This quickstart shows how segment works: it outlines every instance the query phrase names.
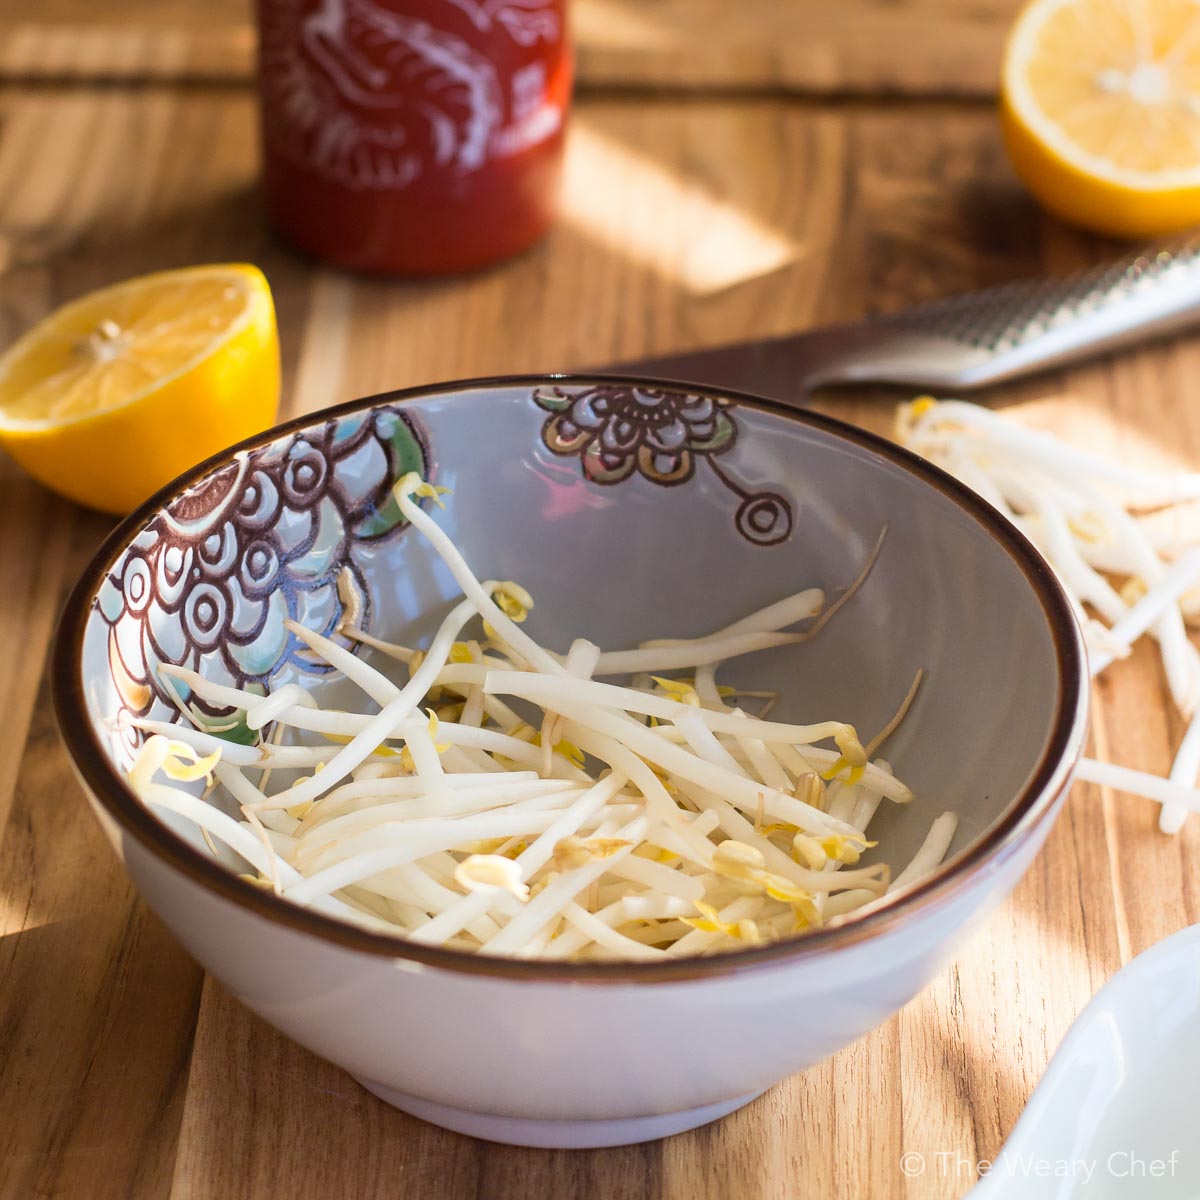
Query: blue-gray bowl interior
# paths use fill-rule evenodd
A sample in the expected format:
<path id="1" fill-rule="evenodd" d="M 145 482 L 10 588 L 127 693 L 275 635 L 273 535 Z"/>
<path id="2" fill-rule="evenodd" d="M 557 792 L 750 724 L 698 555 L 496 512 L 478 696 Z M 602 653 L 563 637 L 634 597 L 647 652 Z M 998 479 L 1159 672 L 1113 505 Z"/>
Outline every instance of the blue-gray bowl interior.
<path id="1" fill-rule="evenodd" d="M 821 422 L 750 404 L 574 381 L 466 386 L 403 400 L 381 397 L 335 419 L 323 414 L 208 471 L 144 524 L 113 557 L 83 634 L 83 686 L 96 736 L 114 770 L 126 769 L 137 734 L 113 729 L 121 709 L 168 719 L 172 710 L 155 688 L 155 660 L 181 661 L 214 676 L 271 687 L 294 678 L 342 701 L 351 693 L 327 680 L 281 627 L 284 614 L 329 630 L 345 600 L 334 583 L 344 568 L 353 576 L 371 633 L 413 645 L 431 633 L 459 593 L 449 573 L 420 534 L 395 522 L 380 502 L 393 475 L 416 464 L 451 492 L 438 518 L 480 578 L 517 579 L 537 600 L 527 630 L 560 652 L 581 635 L 613 650 L 651 638 L 703 635 L 791 592 L 818 585 L 832 598 L 855 577 L 886 527 L 881 553 L 866 584 L 813 641 L 744 657 L 721 668 L 718 682 L 780 691 L 779 719 L 851 721 L 866 741 L 892 716 L 920 667 L 928 674 L 908 718 L 881 752 L 917 794 L 910 807 L 883 803 L 872 827 L 880 856 L 898 868 L 916 851 L 934 817 L 949 809 L 960 817 L 956 853 L 980 838 L 1014 802 L 1046 751 L 1063 685 L 1052 618 L 1021 560 L 953 489 L 932 483 L 900 458 Z M 186 820 L 162 818 L 205 855 L 204 841 Z M 368 650 L 364 656 L 395 676 L 398 665 Z"/>

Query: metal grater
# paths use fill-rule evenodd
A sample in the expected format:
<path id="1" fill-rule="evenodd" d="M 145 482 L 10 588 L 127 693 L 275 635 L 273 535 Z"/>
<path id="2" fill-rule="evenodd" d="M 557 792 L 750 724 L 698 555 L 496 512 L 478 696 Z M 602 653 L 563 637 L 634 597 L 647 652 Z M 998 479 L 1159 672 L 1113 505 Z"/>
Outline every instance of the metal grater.
<path id="1" fill-rule="evenodd" d="M 608 373 L 641 374 L 756 392 L 788 400 L 800 400 L 815 386 L 842 383 L 885 383 L 940 390 L 963 391 L 1056 366 L 1188 327 L 1200 319 L 1200 238 L 1198 234 L 1167 247 L 1143 250 L 1116 261 L 1059 278 L 1017 282 L 932 302 L 903 312 L 789 336 L 605 367 Z"/>

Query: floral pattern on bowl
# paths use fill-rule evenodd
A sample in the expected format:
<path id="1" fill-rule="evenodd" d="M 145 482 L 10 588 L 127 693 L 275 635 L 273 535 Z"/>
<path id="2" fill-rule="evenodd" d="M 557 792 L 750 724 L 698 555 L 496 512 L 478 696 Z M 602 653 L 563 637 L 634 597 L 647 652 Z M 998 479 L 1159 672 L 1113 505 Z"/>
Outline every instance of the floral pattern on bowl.
<path id="1" fill-rule="evenodd" d="M 716 460 L 734 447 L 739 433 L 730 400 L 660 388 L 615 384 L 542 388 L 534 392 L 534 401 L 549 414 L 542 426 L 542 441 L 554 455 L 579 457 L 584 477 L 595 484 L 616 485 L 637 474 L 653 483 L 669 486 L 685 483 L 695 475 L 697 461 L 705 462 L 725 487 L 741 500 L 733 517 L 740 535 L 764 547 L 786 541 L 795 524 L 792 504 L 783 494 L 773 491 L 750 491 Z"/>
<path id="2" fill-rule="evenodd" d="M 423 434 L 408 416 L 391 406 L 371 413 L 331 420 L 248 452 L 203 480 L 150 522 L 106 581 L 95 604 L 108 626 L 108 657 L 115 689 L 127 714 L 144 717 L 158 704 L 164 717 L 179 715 L 156 669 L 163 662 L 198 669 L 240 688 L 265 686 L 286 667 L 310 674 L 326 670 L 284 625 L 294 619 L 329 635 L 350 605 L 358 622 L 368 623 L 373 603 L 358 556 L 364 545 L 392 534 L 405 523 L 389 492 L 395 480 L 408 471 L 427 472 L 429 457 Z"/>

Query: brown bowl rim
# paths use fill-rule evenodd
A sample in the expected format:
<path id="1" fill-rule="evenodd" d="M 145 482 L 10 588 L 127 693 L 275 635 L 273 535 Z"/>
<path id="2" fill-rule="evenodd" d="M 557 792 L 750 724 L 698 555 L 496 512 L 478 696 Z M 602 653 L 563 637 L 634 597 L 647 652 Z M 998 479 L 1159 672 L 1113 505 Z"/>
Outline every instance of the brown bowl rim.
<path id="1" fill-rule="evenodd" d="M 1031 835 L 1068 786 L 1085 739 L 1088 699 L 1085 648 L 1070 603 L 1046 561 L 1006 517 L 943 470 L 894 443 L 834 417 L 743 392 L 651 377 L 597 373 L 549 373 L 475 378 L 396 389 L 297 416 L 215 454 L 168 483 L 116 526 L 95 554 L 69 596 L 58 625 L 51 665 L 53 701 L 62 737 L 81 779 L 119 828 L 188 879 L 257 916 L 351 950 L 456 972 L 513 980 L 616 984 L 665 982 L 725 976 L 818 956 L 887 932 L 932 904 Z M 768 945 L 667 962 L 549 962 L 494 957 L 417 943 L 347 924 L 264 891 L 193 847 L 141 804 L 106 759 L 87 712 L 82 673 L 82 642 L 92 603 L 109 571 L 136 535 L 176 495 L 236 456 L 323 421 L 376 407 L 461 392 L 595 384 L 599 382 L 660 387 L 724 399 L 806 425 L 881 456 L 942 493 L 986 530 L 1022 571 L 1041 604 L 1050 629 L 1058 672 L 1058 693 L 1050 737 L 1030 778 L 999 820 L 985 834 L 886 907 Z"/>

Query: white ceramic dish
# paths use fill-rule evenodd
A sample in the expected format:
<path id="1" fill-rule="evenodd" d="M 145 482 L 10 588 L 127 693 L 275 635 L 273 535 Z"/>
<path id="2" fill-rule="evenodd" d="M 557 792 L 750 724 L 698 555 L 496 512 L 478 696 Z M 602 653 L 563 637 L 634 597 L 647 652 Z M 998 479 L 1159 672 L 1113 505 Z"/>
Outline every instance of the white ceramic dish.
<path id="1" fill-rule="evenodd" d="M 457 384 L 369 399 L 292 423 L 201 465 L 123 522 L 86 572 L 65 613 L 55 660 L 56 703 L 65 738 L 101 822 L 140 892 L 197 959 L 253 1010 L 393 1103 L 447 1127 L 500 1141 L 549 1146 L 595 1146 L 658 1137 L 708 1121 L 854 1040 L 906 1003 L 944 962 L 967 930 L 1009 893 L 1045 838 L 1084 742 L 1088 690 L 1082 645 L 1065 599 L 1035 551 L 987 506 L 942 473 L 884 441 L 825 418 L 757 400 L 640 383 L 552 377 Z M 881 814 L 872 828 L 894 862 L 906 861 L 943 808 L 961 816 L 948 863 L 880 909 L 782 944 L 663 964 L 511 962 L 404 943 L 296 907 L 238 878 L 185 822 L 149 814 L 121 782 L 134 745 L 112 725 L 121 711 L 170 715 L 156 684 L 157 661 L 183 662 L 217 677 L 272 686 L 314 670 L 282 628 L 283 615 L 331 629 L 341 603 L 331 581 L 346 567 L 356 576 L 372 631 L 411 639 L 438 619 L 454 591 L 420 539 L 409 535 L 387 501 L 390 481 L 413 467 L 454 488 L 449 530 L 479 572 L 522 580 L 538 598 L 537 636 L 554 646 L 581 634 L 613 648 L 656 635 L 694 635 L 805 585 L 834 591 L 852 578 L 887 523 L 890 531 L 867 586 L 813 642 L 745 660 L 733 680 L 783 689 L 790 719 L 840 718 L 877 730 L 903 697 L 918 665 L 930 678 L 888 756 L 919 799 Z"/>
<path id="2" fill-rule="evenodd" d="M 1200 927 L 1190 927 L 1163 940 L 1131 961 L 1101 988 L 1070 1028 L 1007 1142 L 971 1195 L 974 1200 L 1191 1200 L 1200 1195 L 1200 1147 L 1195 1134 L 1200 1095 Z"/>

